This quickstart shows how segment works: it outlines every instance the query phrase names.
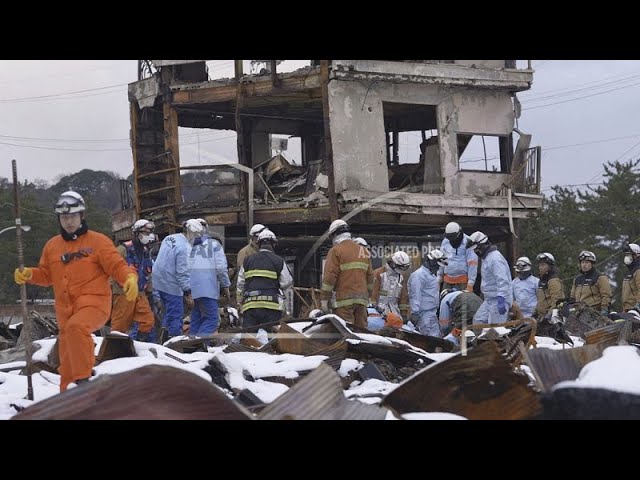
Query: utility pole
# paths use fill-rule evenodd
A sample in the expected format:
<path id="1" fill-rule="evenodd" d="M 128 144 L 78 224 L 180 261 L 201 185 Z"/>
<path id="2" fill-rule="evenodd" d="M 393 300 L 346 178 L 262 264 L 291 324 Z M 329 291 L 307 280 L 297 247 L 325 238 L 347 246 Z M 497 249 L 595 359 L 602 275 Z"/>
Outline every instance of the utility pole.
<path id="1" fill-rule="evenodd" d="M 24 335 L 25 341 L 26 360 L 27 372 L 27 400 L 34 400 L 33 392 L 32 377 L 32 346 L 31 323 L 28 313 L 26 291 L 26 284 L 20 285 L 20 293 L 22 309 L 23 324 L 21 336 Z M 19 270 L 24 271 L 24 261 L 22 235 L 22 224 L 20 214 L 20 202 L 19 189 L 16 160 L 12 160 L 12 168 L 14 191 L 15 223 Z"/>

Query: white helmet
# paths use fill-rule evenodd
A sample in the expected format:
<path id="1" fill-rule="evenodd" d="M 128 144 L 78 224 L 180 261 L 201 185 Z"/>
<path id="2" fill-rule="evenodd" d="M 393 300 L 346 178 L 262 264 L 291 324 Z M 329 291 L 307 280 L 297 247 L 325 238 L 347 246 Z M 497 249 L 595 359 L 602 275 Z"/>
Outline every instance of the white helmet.
<path id="1" fill-rule="evenodd" d="M 251 236 L 257 237 L 259 233 L 263 231 L 263 230 L 267 228 L 263 225 L 261 224 L 254 224 L 251 228 L 249 233 L 250 233 Z"/>
<path id="2" fill-rule="evenodd" d="M 444 266 L 448 265 L 447 261 L 447 257 L 445 253 L 438 249 L 433 249 L 427 256 L 427 258 L 431 260 L 436 262 L 440 266 Z"/>
<path id="3" fill-rule="evenodd" d="M 638 244 L 632 243 L 631 244 L 625 245 L 622 250 L 626 253 L 632 253 L 636 255 L 640 255 L 640 247 Z"/>
<path id="4" fill-rule="evenodd" d="M 85 211 L 85 204 L 84 200 L 81 195 L 74 191 L 66 191 L 60 195 L 56 203 L 55 208 L 55 213 L 60 214 L 71 214 Z"/>
<path id="5" fill-rule="evenodd" d="M 448 240 L 452 240 L 456 238 L 461 235 L 462 230 L 459 224 L 455 222 L 451 222 L 446 225 L 445 230 L 445 236 Z"/>
<path id="6" fill-rule="evenodd" d="M 467 246 L 467 248 L 469 248 L 475 251 L 478 245 L 480 245 L 484 244 L 488 242 L 488 238 L 487 235 L 482 232 L 478 231 L 475 232 L 470 235 L 470 240 Z"/>
<path id="7" fill-rule="evenodd" d="M 529 258 L 525 256 L 526 257 L 521 257 L 517 259 L 514 269 L 518 272 L 523 272 L 530 271 L 532 266 L 532 264 Z"/>
<path id="8" fill-rule="evenodd" d="M 361 237 L 357 237 L 352 240 L 362 246 L 367 247 L 368 245 L 368 244 L 365 239 L 364 239 Z"/>
<path id="9" fill-rule="evenodd" d="M 406 270 L 411 266 L 411 261 L 408 254 L 403 251 L 396 251 L 391 257 L 391 261 L 397 266 L 399 270 Z"/>
<path id="10" fill-rule="evenodd" d="M 550 265 L 554 265 L 555 263 L 555 259 L 553 255 L 547 252 L 544 252 L 537 255 L 536 259 L 538 263 L 543 262 L 545 262 Z"/>
<path id="11" fill-rule="evenodd" d="M 265 242 L 266 242 L 270 243 L 274 245 L 277 244 L 277 238 L 275 234 L 270 230 L 268 228 L 264 228 L 258 235 L 258 236 L 257 240 L 259 245 L 260 245 Z"/>
<path id="12" fill-rule="evenodd" d="M 144 219 L 140 219 L 136 221 L 132 227 L 132 231 L 135 233 L 142 229 L 146 229 L 152 231 L 154 230 L 155 226 L 153 222 Z"/>
<path id="13" fill-rule="evenodd" d="M 347 223 L 343 220 L 342 219 L 338 219 L 338 220 L 333 221 L 330 226 L 328 231 L 329 235 L 333 235 L 341 233 L 348 232 L 349 231 L 349 227 Z"/>
<path id="14" fill-rule="evenodd" d="M 595 264 L 596 260 L 596 256 L 593 252 L 584 250 L 582 251 L 581 251 L 578 257 L 579 262 L 580 261 L 589 261 Z"/>
<path id="15" fill-rule="evenodd" d="M 188 232 L 199 236 L 204 233 L 204 228 L 202 224 L 196 219 L 190 219 L 183 223 L 183 228 L 186 234 Z"/>

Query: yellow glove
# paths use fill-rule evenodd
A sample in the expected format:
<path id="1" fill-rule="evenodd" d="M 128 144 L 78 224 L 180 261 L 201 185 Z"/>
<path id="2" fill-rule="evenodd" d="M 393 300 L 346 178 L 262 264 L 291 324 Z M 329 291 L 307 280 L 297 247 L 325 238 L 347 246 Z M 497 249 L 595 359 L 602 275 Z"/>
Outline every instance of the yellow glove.
<path id="1" fill-rule="evenodd" d="M 137 274 L 131 273 L 127 275 L 126 280 L 123 285 L 123 290 L 125 294 L 126 300 L 130 302 L 135 301 L 138 295 L 138 279 Z"/>
<path id="2" fill-rule="evenodd" d="M 14 279 L 16 283 L 20 285 L 24 284 L 33 277 L 33 272 L 32 268 L 24 267 L 21 273 L 20 268 L 16 268 L 14 272 Z"/>

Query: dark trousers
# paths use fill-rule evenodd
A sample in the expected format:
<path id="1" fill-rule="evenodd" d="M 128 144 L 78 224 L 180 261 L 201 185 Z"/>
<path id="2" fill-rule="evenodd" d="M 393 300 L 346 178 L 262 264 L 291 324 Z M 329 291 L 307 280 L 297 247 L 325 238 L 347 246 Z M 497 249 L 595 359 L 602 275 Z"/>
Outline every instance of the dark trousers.
<path id="1" fill-rule="evenodd" d="M 267 323 L 279 321 L 282 317 L 283 313 L 282 311 L 262 308 L 253 308 L 242 313 L 242 324 L 243 328 L 252 327 L 262 325 Z"/>

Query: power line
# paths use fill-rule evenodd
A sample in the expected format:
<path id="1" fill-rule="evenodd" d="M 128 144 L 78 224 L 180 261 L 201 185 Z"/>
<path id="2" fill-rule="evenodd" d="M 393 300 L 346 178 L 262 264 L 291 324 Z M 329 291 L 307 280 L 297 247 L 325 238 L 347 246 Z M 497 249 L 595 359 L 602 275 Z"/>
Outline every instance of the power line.
<path id="1" fill-rule="evenodd" d="M 564 87 L 541 92 L 535 92 L 531 97 L 527 97 L 524 93 L 522 96 L 522 101 L 527 102 L 538 101 L 545 98 L 549 98 L 562 95 L 566 95 L 577 91 L 581 91 L 591 89 L 596 89 L 605 86 L 634 79 L 640 75 L 640 72 L 633 72 L 617 76 L 607 77 L 600 79 L 568 87 Z M 585 87 L 588 85 L 592 85 L 591 87 Z M 562 92 L 567 91 L 563 93 L 555 93 L 558 92 Z M 594 85 L 595 84 L 601 84 L 599 85 Z"/>
<path id="2" fill-rule="evenodd" d="M 525 108 L 521 110 L 529 110 L 548 107 L 551 106 L 566 103 L 596 96 L 601 95 L 615 91 L 624 89 L 632 87 L 640 84 L 640 81 L 632 84 L 600 92 L 582 96 L 557 102 L 550 103 L 548 104 L 531 107 Z"/>
<path id="3" fill-rule="evenodd" d="M 91 92 L 98 91 L 115 88 L 128 85 L 128 83 L 123 83 L 89 89 L 80 90 L 68 92 L 53 94 L 37 96 L 27 97 L 20 97 L 9 99 L 0 99 L 0 103 L 9 103 L 43 99 L 47 98 L 51 98 L 81 93 Z"/>

